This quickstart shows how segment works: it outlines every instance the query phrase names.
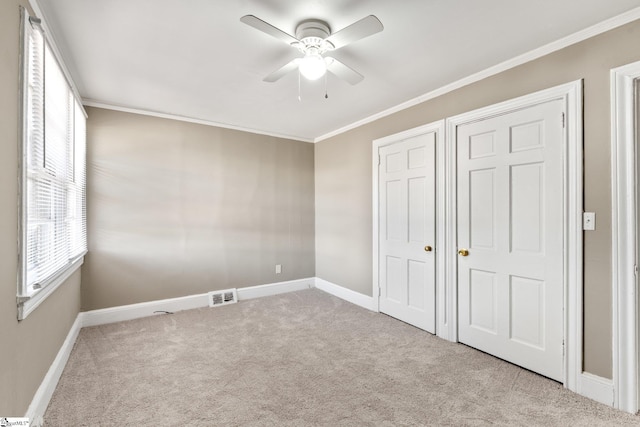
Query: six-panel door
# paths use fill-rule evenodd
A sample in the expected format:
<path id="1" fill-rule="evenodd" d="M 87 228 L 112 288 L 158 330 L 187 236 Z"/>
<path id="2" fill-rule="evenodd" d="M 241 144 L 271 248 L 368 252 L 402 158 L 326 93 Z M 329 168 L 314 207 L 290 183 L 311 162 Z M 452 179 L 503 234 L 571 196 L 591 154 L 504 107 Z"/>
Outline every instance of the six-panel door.
<path id="1" fill-rule="evenodd" d="M 435 334 L 435 140 L 435 133 L 429 133 L 379 148 L 380 163 L 379 170 L 379 257 L 380 311 Z"/>
<path id="2" fill-rule="evenodd" d="M 559 381 L 563 381 L 563 299 L 564 295 L 563 260 L 563 102 L 558 100 L 466 125 L 457 127 L 457 214 L 458 248 L 469 251 L 458 255 L 458 327 L 459 341 Z"/>

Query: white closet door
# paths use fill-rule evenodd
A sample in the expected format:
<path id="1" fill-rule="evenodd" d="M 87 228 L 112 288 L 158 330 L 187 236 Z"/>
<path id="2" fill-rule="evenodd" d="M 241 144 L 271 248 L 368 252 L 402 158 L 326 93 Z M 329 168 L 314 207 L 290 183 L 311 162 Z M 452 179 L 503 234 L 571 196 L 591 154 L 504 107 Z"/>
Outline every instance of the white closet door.
<path id="1" fill-rule="evenodd" d="M 380 311 L 435 334 L 435 155 L 436 133 L 432 132 L 379 148 L 379 183 L 379 255 Z"/>
<path id="2" fill-rule="evenodd" d="M 563 299 L 564 295 L 563 260 L 563 120 L 563 102 L 558 100 L 470 124 L 459 126 L 457 130 L 458 240 L 458 313 L 459 341 L 559 381 L 563 381 Z"/>

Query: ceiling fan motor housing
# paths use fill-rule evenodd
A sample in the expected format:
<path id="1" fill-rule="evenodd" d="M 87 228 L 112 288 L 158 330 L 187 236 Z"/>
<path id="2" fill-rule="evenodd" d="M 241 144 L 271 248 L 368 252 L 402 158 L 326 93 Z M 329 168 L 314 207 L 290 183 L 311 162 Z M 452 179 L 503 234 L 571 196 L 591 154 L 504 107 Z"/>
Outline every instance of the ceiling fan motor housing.
<path id="1" fill-rule="evenodd" d="M 296 28 L 296 37 L 301 43 L 296 46 L 301 52 L 305 53 L 311 49 L 316 49 L 321 54 L 334 47 L 331 43 L 325 40 L 331 34 L 328 24 L 323 21 L 314 19 L 302 21 Z"/>

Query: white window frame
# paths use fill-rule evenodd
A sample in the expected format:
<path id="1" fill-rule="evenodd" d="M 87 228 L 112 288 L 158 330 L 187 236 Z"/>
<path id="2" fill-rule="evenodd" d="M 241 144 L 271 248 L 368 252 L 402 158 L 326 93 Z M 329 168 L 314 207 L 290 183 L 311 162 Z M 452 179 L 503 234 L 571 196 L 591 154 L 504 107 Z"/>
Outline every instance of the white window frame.
<path id="1" fill-rule="evenodd" d="M 80 250 L 72 256 L 68 263 L 47 277 L 38 281 L 39 288 L 35 289 L 27 283 L 27 179 L 27 148 L 29 131 L 28 126 L 28 119 L 30 102 L 29 91 L 25 89 L 28 82 L 28 70 L 29 42 L 27 36 L 27 25 L 42 33 L 43 39 L 43 49 L 49 51 L 59 66 L 69 88 L 70 94 L 69 102 L 73 150 L 71 170 L 75 171 L 77 167 L 78 154 L 82 155 L 81 166 L 82 183 L 86 185 L 84 178 L 86 167 L 85 154 L 86 134 L 85 125 L 82 126 L 82 144 L 76 146 L 78 139 L 76 120 L 78 114 L 82 115 L 83 124 L 86 116 L 79 97 L 59 56 L 41 26 L 39 19 L 30 17 L 25 9 L 21 7 L 21 24 L 20 28 L 21 54 L 20 86 L 22 107 L 20 111 L 19 164 L 18 219 L 18 253 L 19 259 L 17 295 L 18 320 L 23 320 L 76 271 L 82 266 L 86 252 L 86 188 L 82 187 L 81 194 L 81 209 L 82 221 L 80 227 L 84 242 L 80 246 Z M 65 214 L 68 215 L 71 208 L 67 205 Z M 46 118 L 45 103 L 42 120 Z M 81 151 L 76 152 L 76 147 L 82 147 Z M 71 237 L 64 237 L 65 240 L 71 241 Z M 74 172 L 74 180 L 77 176 Z"/>

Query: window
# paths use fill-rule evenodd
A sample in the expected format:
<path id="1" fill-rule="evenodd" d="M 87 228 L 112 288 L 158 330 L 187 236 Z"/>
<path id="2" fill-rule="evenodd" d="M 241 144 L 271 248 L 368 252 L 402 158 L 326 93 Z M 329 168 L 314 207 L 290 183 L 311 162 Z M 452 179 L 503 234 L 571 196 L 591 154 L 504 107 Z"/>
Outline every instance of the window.
<path id="1" fill-rule="evenodd" d="M 18 285 L 18 318 L 23 319 L 80 266 L 86 251 L 85 153 L 85 114 L 39 24 L 39 20 L 32 18 L 23 10 L 22 108 L 21 169 L 20 214 L 20 265 Z"/>

